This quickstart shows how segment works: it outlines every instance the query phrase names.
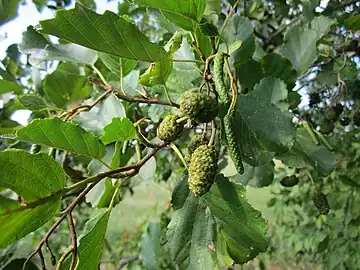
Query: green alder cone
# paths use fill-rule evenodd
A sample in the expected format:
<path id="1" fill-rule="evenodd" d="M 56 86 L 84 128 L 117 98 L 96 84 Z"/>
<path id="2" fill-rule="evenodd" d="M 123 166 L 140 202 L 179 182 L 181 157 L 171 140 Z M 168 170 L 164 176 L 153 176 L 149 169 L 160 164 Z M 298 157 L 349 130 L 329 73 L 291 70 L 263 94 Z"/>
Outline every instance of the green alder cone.
<path id="1" fill-rule="evenodd" d="M 354 125 L 360 127 L 360 111 L 356 111 L 353 117 L 353 119 Z"/>
<path id="2" fill-rule="evenodd" d="M 199 123 L 206 123 L 211 121 L 217 116 L 218 112 L 218 105 L 217 101 L 213 98 L 209 96 L 204 93 L 194 90 L 190 90 L 183 93 L 180 103 L 180 110 L 182 114 Z"/>
<path id="3" fill-rule="evenodd" d="M 240 152 L 240 148 L 237 142 L 235 134 L 232 125 L 232 116 L 230 115 L 226 115 L 223 119 L 223 126 L 225 135 L 227 142 L 228 149 L 230 156 L 232 159 L 236 169 L 239 174 L 243 174 L 244 172 L 244 168 Z"/>
<path id="4" fill-rule="evenodd" d="M 290 176 L 285 176 L 280 182 L 281 185 L 285 187 L 292 187 L 298 184 L 299 183 L 299 179 L 294 175 Z"/>
<path id="5" fill-rule="evenodd" d="M 333 107 L 329 108 L 326 108 L 324 112 L 324 115 L 325 119 L 329 120 L 330 121 L 336 121 L 338 117 L 338 115 L 336 111 Z"/>
<path id="6" fill-rule="evenodd" d="M 179 117 L 176 115 L 167 115 L 160 124 L 157 130 L 157 136 L 162 140 L 166 142 L 170 142 L 174 141 L 179 137 L 183 130 L 183 126 L 180 122 L 180 124 L 176 123 L 177 118 Z"/>
<path id="7" fill-rule="evenodd" d="M 204 145 L 208 144 L 209 140 L 207 140 L 202 134 L 200 135 L 196 135 L 192 137 L 189 144 L 187 149 L 187 153 L 185 157 L 186 161 L 189 163 L 191 159 L 191 157 L 193 153 L 200 145 Z"/>
<path id="8" fill-rule="evenodd" d="M 327 198 L 325 194 L 321 192 L 317 192 L 314 194 L 313 201 L 315 206 L 319 211 L 321 214 L 326 215 L 329 213 L 330 207 Z"/>
<path id="9" fill-rule="evenodd" d="M 229 106 L 231 102 L 231 97 L 230 92 L 227 88 L 224 82 L 224 65 L 225 53 L 219 53 L 215 56 L 214 61 L 213 72 L 212 72 L 214 84 L 215 84 L 215 89 L 218 95 L 219 108 L 220 112 L 220 117 L 224 117 L 226 114 Z"/>
<path id="10" fill-rule="evenodd" d="M 189 189 L 193 194 L 197 196 L 201 196 L 208 192 L 213 184 L 216 174 L 217 170 L 218 154 L 213 146 L 204 145 L 200 145 L 194 152 L 191 157 L 191 160 L 189 166 L 189 178 L 188 176 Z"/>
<path id="11" fill-rule="evenodd" d="M 324 119 L 320 124 L 320 132 L 327 135 L 328 134 L 329 134 L 333 131 L 334 127 L 334 124 L 332 120 Z"/>

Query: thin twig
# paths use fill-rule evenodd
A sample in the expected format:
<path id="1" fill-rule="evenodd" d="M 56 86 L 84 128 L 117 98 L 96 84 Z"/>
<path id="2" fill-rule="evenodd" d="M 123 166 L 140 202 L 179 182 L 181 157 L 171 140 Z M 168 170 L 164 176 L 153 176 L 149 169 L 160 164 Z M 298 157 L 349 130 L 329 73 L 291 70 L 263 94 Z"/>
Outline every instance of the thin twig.
<path id="1" fill-rule="evenodd" d="M 67 215 L 67 219 L 68 219 L 71 236 L 73 253 L 72 256 L 72 260 L 70 266 L 70 270 L 72 270 L 75 268 L 77 257 L 77 240 L 76 231 L 73 219 L 71 212 L 70 211 Z"/>
<path id="2" fill-rule="evenodd" d="M 60 270 L 62 269 L 62 265 L 63 263 L 66 259 L 73 251 L 73 247 L 72 247 L 68 249 L 62 254 L 62 255 L 59 260 L 57 265 L 56 270 Z"/>
<path id="3" fill-rule="evenodd" d="M 193 63 L 198 63 L 203 64 L 203 61 L 198 60 L 182 59 L 173 59 L 173 62 L 178 62 Z"/>
<path id="4" fill-rule="evenodd" d="M 93 182 L 95 183 L 92 183 L 83 190 L 68 206 L 64 211 L 60 218 L 56 221 L 41 240 L 34 251 L 29 255 L 24 264 L 22 269 L 25 270 L 27 269 L 27 265 L 28 265 L 33 256 L 41 251 L 42 246 L 46 243 L 51 235 L 60 224 L 67 216 L 67 214 L 71 212 L 75 207 L 85 196 L 97 183 L 98 182 Z"/>
<path id="5" fill-rule="evenodd" d="M 173 143 L 171 143 L 170 146 L 172 149 L 177 155 L 183 164 L 185 168 L 188 168 L 187 164 L 183 155 L 178 147 Z"/>
<path id="6" fill-rule="evenodd" d="M 228 75 L 230 79 L 230 87 L 232 91 L 232 100 L 228 110 L 228 114 L 233 112 L 232 111 L 235 109 L 237 101 L 238 91 L 236 83 L 236 80 L 231 70 L 230 65 L 230 64 L 227 57 L 225 57 L 225 64 Z"/>
<path id="7" fill-rule="evenodd" d="M 101 101 L 109 94 L 114 90 L 112 89 L 108 89 L 94 101 L 90 104 L 86 105 L 82 105 L 74 109 L 70 116 L 69 115 L 68 120 L 72 120 L 76 116 L 82 112 L 91 110 L 94 107 Z"/>
<path id="8" fill-rule="evenodd" d="M 70 190 L 86 184 L 90 183 L 67 207 L 62 213 L 59 219 L 52 226 L 41 240 L 34 251 L 29 255 L 24 264 L 22 269 L 26 270 L 29 263 L 33 256 L 41 251 L 42 246 L 47 242 L 50 236 L 68 215 L 85 196 L 99 181 L 107 177 L 113 176 L 114 178 L 119 177 L 128 177 L 136 175 L 142 166 L 151 158 L 161 149 L 167 146 L 168 144 L 164 142 L 159 144 L 148 153 L 142 160 L 137 163 L 129 165 L 113 170 L 97 174 L 97 175 L 88 178 L 73 185 L 55 193 L 57 195 L 61 194 L 62 192 Z"/>
<path id="9" fill-rule="evenodd" d="M 49 251 L 52 266 L 55 266 L 56 264 L 56 258 L 51 249 L 49 245 L 48 241 L 45 241 L 45 245 L 47 249 L 48 253 Z"/>
<path id="10" fill-rule="evenodd" d="M 125 258 L 124 258 L 121 260 L 120 261 L 118 268 L 118 270 L 124 269 L 122 268 L 127 265 L 129 262 L 137 260 L 140 257 L 137 255 L 133 256 L 132 256 Z"/>
<path id="11" fill-rule="evenodd" d="M 284 25 L 280 28 L 274 33 L 266 40 L 265 39 L 264 45 L 266 45 L 270 44 L 273 39 L 280 34 L 288 27 L 299 21 L 299 20 L 300 19 L 296 18 L 289 23 Z"/>
<path id="12" fill-rule="evenodd" d="M 91 65 L 91 67 L 98 75 L 103 82 L 103 83 L 107 85 L 108 84 L 106 80 L 100 71 L 101 70 L 99 70 L 94 66 L 96 65 Z"/>
<path id="13" fill-rule="evenodd" d="M 34 208 L 47 202 L 62 194 L 83 186 L 90 183 L 96 183 L 101 180 L 107 177 L 111 177 L 115 178 L 120 177 L 132 176 L 136 174 L 140 168 L 142 166 L 159 150 L 167 146 L 167 143 L 161 143 L 153 146 L 152 151 L 147 154 L 140 162 L 133 164 L 128 165 L 112 170 L 100 173 L 96 175 L 87 178 L 72 185 L 66 187 L 53 193 L 46 197 L 41 198 L 35 201 L 21 206 L 15 209 L 13 209 L 1 214 L 0 217 L 7 216 L 17 212 L 22 211 L 26 209 Z M 124 174 L 119 176 L 118 174 L 123 172 L 127 172 Z M 81 192 L 78 197 L 82 194 Z M 86 190 L 85 188 L 82 192 Z"/>
<path id="14" fill-rule="evenodd" d="M 46 270 L 45 260 L 42 252 L 41 249 L 38 251 L 38 254 L 40 258 L 42 269 L 42 270 Z"/>
<path id="15" fill-rule="evenodd" d="M 233 12 L 237 6 L 240 0 L 237 0 L 232 7 L 221 28 L 219 34 L 219 36 L 222 36 L 222 34 L 226 26 L 230 19 L 233 16 Z M 220 39 L 218 39 L 216 43 L 216 47 L 218 48 L 220 41 Z"/>
<path id="16" fill-rule="evenodd" d="M 141 103 L 154 104 L 158 104 L 162 105 L 171 106 L 179 108 L 179 105 L 177 104 L 172 103 L 172 104 L 167 101 L 160 100 L 156 98 L 146 98 L 132 97 L 123 95 L 121 90 L 113 88 L 112 86 L 104 84 L 102 82 L 95 78 L 89 78 L 89 81 L 94 84 L 106 90 L 110 90 L 116 92 L 118 98 L 119 98 L 125 101 L 132 102 Z"/>

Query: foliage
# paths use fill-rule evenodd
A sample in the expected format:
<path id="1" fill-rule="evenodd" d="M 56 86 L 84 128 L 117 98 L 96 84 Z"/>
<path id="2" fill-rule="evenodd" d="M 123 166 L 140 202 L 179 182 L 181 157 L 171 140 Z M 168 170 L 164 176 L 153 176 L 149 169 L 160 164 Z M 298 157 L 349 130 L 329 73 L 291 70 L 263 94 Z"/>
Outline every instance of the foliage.
<path id="1" fill-rule="evenodd" d="M 357 269 L 360 262 L 357 250 L 359 226 L 358 193 L 360 89 L 359 64 L 359 1 L 293 1 L 147 0 L 119 1 L 117 12 L 107 11 L 99 15 L 93 0 L 63 1 L 33 0 L 38 10 L 55 10 L 53 18 L 41 21 L 37 27 L 29 26 L 23 34 L 22 43 L 9 46 L 0 68 L 0 94 L 2 99 L 0 113 L 0 229 L 0 267 L 15 267 L 20 262 L 26 270 L 56 263 L 57 269 L 96 269 L 108 260 L 115 268 L 178 269 L 217 269 L 236 264 L 244 264 L 269 250 L 270 257 L 321 264 L 327 269 Z M 140 185 L 152 186 L 165 181 L 172 193 L 170 205 L 154 220 L 144 219 L 128 241 L 108 241 L 107 235 L 112 226 L 112 213 L 131 198 Z M 266 221 L 247 199 L 245 184 L 262 188 L 273 184 L 272 191 L 275 196 L 269 203 L 277 217 L 276 223 L 270 225 L 270 238 Z M 0 26 L 15 18 L 20 1 L 0 0 Z M 14 113 L 26 109 L 31 113 L 25 127 L 18 123 Z M 132 212 L 120 217 L 127 221 L 134 218 Z"/>

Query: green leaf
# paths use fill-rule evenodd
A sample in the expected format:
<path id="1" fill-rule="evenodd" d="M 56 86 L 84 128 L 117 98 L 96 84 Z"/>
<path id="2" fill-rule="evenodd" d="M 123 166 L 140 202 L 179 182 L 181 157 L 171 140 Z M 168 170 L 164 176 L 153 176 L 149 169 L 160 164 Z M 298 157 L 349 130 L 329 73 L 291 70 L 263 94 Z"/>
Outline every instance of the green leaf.
<path id="1" fill-rule="evenodd" d="M 8 150 L 0 152 L 0 166 L 1 170 L 0 179 L 0 187 L 9 188 L 21 196 L 28 202 L 45 197 L 63 188 L 65 183 L 65 174 L 58 163 L 54 161 L 51 157 L 45 154 L 40 154 L 32 155 L 25 151 L 19 150 Z"/>
<path id="2" fill-rule="evenodd" d="M 42 61 L 53 60 L 76 62 L 85 64 L 92 65 L 96 62 L 97 58 L 96 52 L 92 50 L 76 44 L 54 44 L 47 40 L 44 36 L 39 33 L 30 25 L 24 33 L 23 31 L 23 36 L 22 41 L 19 45 L 19 49 L 22 53 L 30 55 L 29 62 L 33 65 L 39 65 Z"/>
<path id="3" fill-rule="evenodd" d="M 86 223 L 83 233 L 80 235 L 78 240 L 79 242 L 78 248 L 79 256 L 78 262 L 76 268 L 78 270 L 97 270 L 99 263 L 101 259 L 102 252 L 105 241 L 105 236 L 108 222 L 111 211 L 111 209 L 109 210 L 101 211 L 98 215 L 94 217 Z"/>
<path id="4" fill-rule="evenodd" d="M 174 102 L 178 102 L 180 98 L 180 94 L 185 91 L 195 87 L 194 80 L 198 79 L 201 75 L 197 68 L 196 63 L 184 62 L 174 62 L 172 71 L 166 83 L 168 89 L 171 97 Z M 194 55 L 189 44 L 185 38 L 184 38 L 182 42 L 181 46 L 179 50 L 173 54 L 173 59 L 180 59 L 195 60 Z M 161 88 L 161 93 L 164 93 L 163 88 Z"/>
<path id="5" fill-rule="evenodd" d="M 157 85 L 164 85 L 166 82 L 170 74 L 172 69 L 173 63 L 172 59 L 168 57 L 164 58 L 162 58 L 159 62 L 153 63 L 151 63 L 148 69 L 140 76 L 139 81 L 140 84 L 151 87 Z"/>
<path id="6" fill-rule="evenodd" d="M 274 177 L 274 162 L 270 162 L 263 165 L 256 167 L 254 167 L 245 163 L 244 166 L 244 173 L 243 175 L 237 174 L 234 176 L 229 179 L 232 180 L 236 182 L 238 182 L 244 185 L 248 185 L 254 187 L 263 187 L 271 185 L 273 181 Z"/>
<path id="7" fill-rule="evenodd" d="M 103 191 L 103 192 L 100 197 L 97 201 L 96 206 L 98 208 L 106 208 L 110 206 L 111 200 L 116 189 L 116 188 L 112 180 L 113 179 L 107 178 L 101 182 L 104 182 Z M 117 199 L 114 204 L 115 205 L 119 203 L 121 199 Z M 95 205 L 95 203 L 91 202 L 89 202 L 93 205 Z"/>
<path id="8" fill-rule="evenodd" d="M 260 99 L 259 97 L 250 95 L 252 96 L 243 96 L 239 97 L 236 113 L 233 122 L 234 131 L 237 136 L 237 140 L 241 150 L 241 154 L 244 161 L 253 166 L 258 166 L 270 161 L 274 157 L 276 153 L 281 153 L 290 149 L 293 145 L 295 138 L 295 129 L 292 123 L 292 115 L 283 113 L 268 99 Z"/>
<path id="9" fill-rule="evenodd" d="M 195 25 L 199 23 L 204 13 L 206 4 L 206 0 L 184 0 L 180 1 L 164 0 L 133 0 L 133 2 L 139 5 L 145 6 L 158 9 L 162 12 L 166 19 L 178 26 L 186 30 L 191 31 Z"/>
<path id="10" fill-rule="evenodd" d="M 101 60 L 110 71 L 120 79 L 120 78 L 124 77 L 128 74 L 136 67 L 137 63 L 135 60 L 124 59 L 110 54 L 104 53 L 99 53 L 99 56 Z"/>
<path id="11" fill-rule="evenodd" d="M 76 2 L 77 2 L 88 8 L 95 10 L 96 8 L 96 4 L 94 0 L 76 0 Z"/>
<path id="12" fill-rule="evenodd" d="M 249 59 L 245 61 L 238 65 L 237 72 L 238 80 L 241 84 L 241 88 L 244 89 L 251 90 L 254 86 L 256 84 L 260 81 L 263 76 L 263 70 L 259 62 L 256 61 L 252 59 Z"/>
<path id="13" fill-rule="evenodd" d="M 301 74 L 308 70 L 309 67 L 315 62 L 318 57 L 317 48 L 317 43 L 323 36 L 327 34 L 330 29 L 332 22 L 329 18 L 321 16 L 314 18 L 309 26 L 296 26 L 289 30 L 285 36 L 285 41 L 280 50 L 280 54 L 289 59 L 299 74 Z"/>
<path id="14" fill-rule="evenodd" d="M 160 251 L 161 245 L 160 247 L 161 228 L 159 223 L 150 222 L 146 230 L 142 236 L 140 243 L 140 251 L 139 258 L 142 262 L 145 267 L 150 270 L 155 270 L 159 269 L 160 257 Z"/>
<path id="15" fill-rule="evenodd" d="M 216 14 L 215 15 L 219 14 L 221 10 L 221 0 L 206 0 L 206 8 L 204 14 L 204 15 L 209 16 Z"/>
<path id="16" fill-rule="evenodd" d="M 0 0 L 0 25 L 1 25 L 11 20 L 17 16 L 17 11 L 18 5 L 20 2 L 20 0 Z"/>
<path id="17" fill-rule="evenodd" d="M 40 22 L 42 28 L 41 32 L 53 35 L 101 52 L 107 53 L 124 58 L 133 59 L 148 62 L 153 62 L 161 60 L 167 54 L 163 48 L 150 42 L 146 36 L 139 31 L 135 25 L 107 10 L 102 16 L 78 4 L 76 4 L 75 9 L 67 10 L 63 9 L 58 11 L 54 19 L 46 20 Z"/>
<path id="18" fill-rule="evenodd" d="M 2 120 L 0 124 L 0 135 L 5 134 L 9 135 L 10 134 L 14 134 L 19 127 L 21 127 L 21 126 L 18 122 L 11 120 L 7 119 L 9 120 Z"/>
<path id="19" fill-rule="evenodd" d="M 236 67 L 246 60 L 252 57 L 255 50 L 255 37 L 253 33 L 254 29 L 249 19 L 236 15 L 231 18 L 225 28 L 222 34 L 225 40 L 229 47 L 231 47 L 233 43 L 238 43 L 239 40 L 242 41 L 241 47 L 232 54 L 234 58 L 234 66 Z"/>
<path id="20" fill-rule="evenodd" d="M 31 94 L 25 94 L 27 95 L 22 95 L 18 97 L 18 102 L 26 109 L 33 111 L 37 111 L 42 110 L 48 108 L 48 106 L 44 100 L 39 96 L 38 96 Z"/>
<path id="21" fill-rule="evenodd" d="M 112 196 L 116 188 L 114 187 L 112 179 L 106 178 L 105 180 L 101 181 L 93 188 L 89 192 L 85 197 L 87 203 L 90 203 L 92 207 L 105 208 L 109 207 L 109 204 L 112 198 Z M 94 159 L 88 164 L 87 171 L 90 176 L 103 172 L 110 170 L 104 163 L 98 160 Z M 102 159 L 106 164 L 110 164 L 115 154 L 121 154 L 116 152 L 113 144 L 106 146 L 106 154 Z M 119 163 L 111 165 L 119 165 L 117 166 L 111 166 L 112 169 L 118 168 L 120 165 Z"/>
<path id="22" fill-rule="evenodd" d="M 183 35 L 182 33 L 177 31 L 178 32 L 175 32 L 171 38 L 164 47 L 164 49 L 172 55 L 173 54 L 177 51 L 178 51 L 181 46 L 183 37 Z"/>
<path id="23" fill-rule="evenodd" d="M 250 94 L 255 97 L 261 98 L 270 102 L 275 105 L 279 105 L 280 102 L 286 100 L 288 95 L 288 92 L 285 83 L 279 79 L 270 77 L 266 77 L 261 80 L 254 88 L 253 92 Z"/>
<path id="24" fill-rule="evenodd" d="M 17 139 L 45 146 L 57 148 L 79 154 L 99 159 L 103 157 L 105 153 L 104 147 L 100 140 L 93 134 L 87 132 L 83 129 L 73 123 L 63 121 L 57 118 L 51 118 L 47 119 L 35 119 L 25 127 L 18 130 L 16 134 Z"/>
<path id="25" fill-rule="evenodd" d="M 104 144 L 108 144 L 115 141 L 119 141 L 122 142 L 130 140 L 135 138 L 135 128 L 132 122 L 127 118 L 113 118 L 112 122 L 106 126 L 104 128 L 104 134 L 101 138 Z"/>
<path id="26" fill-rule="evenodd" d="M 316 169 L 320 176 L 327 176 L 335 169 L 337 162 L 336 158 L 333 153 L 328 150 L 325 146 L 321 145 L 316 145 L 310 135 L 308 131 L 304 128 L 298 128 L 296 137 L 296 141 L 294 145 L 291 150 L 276 157 L 289 166 L 300 168 Z"/>
<path id="27" fill-rule="evenodd" d="M 46 95 L 48 99 L 58 107 L 62 108 L 66 106 L 69 102 L 74 101 L 79 98 L 79 93 L 87 80 L 85 76 L 81 76 L 68 69 L 66 64 L 61 64 L 55 71 L 45 77 L 43 84 Z"/>
<path id="28" fill-rule="evenodd" d="M 7 150 L 0 152 L 0 188 L 8 188 L 15 192 L 20 196 L 28 203 L 32 202 L 55 193 L 63 188 L 65 184 L 66 176 L 59 164 L 54 159 L 47 155 L 42 153 L 34 155 L 22 150 Z M 24 208 L 18 201 L 7 199 L 2 196 L 0 207 L 0 229 L 3 233 L 0 239 L 0 249 L 19 239 L 38 228 L 51 218 L 60 207 L 60 195 L 52 198 L 42 205 L 29 208 Z"/>
<path id="29" fill-rule="evenodd" d="M 254 209 L 248 202 L 246 198 L 246 190 L 242 185 L 233 183 L 222 175 L 218 175 L 216 182 L 208 193 L 204 195 L 206 203 L 215 219 L 216 223 L 220 228 L 220 232 L 223 236 L 227 245 L 229 254 L 235 263 L 243 264 L 253 259 L 261 252 L 266 252 L 268 246 L 268 242 L 266 238 L 267 226 L 266 220 L 262 217 L 260 212 Z"/>
<path id="30" fill-rule="evenodd" d="M 360 30 L 360 14 L 358 14 L 353 16 L 352 16 L 346 19 L 344 22 L 345 27 L 349 30 L 356 31 Z"/>
<path id="31" fill-rule="evenodd" d="M 13 92 L 17 93 L 21 92 L 22 88 L 18 83 L 12 81 L 4 80 L 0 80 L 0 94 L 8 93 L 9 92 Z"/>
<path id="32" fill-rule="evenodd" d="M 212 52 L 210 37 L 205 35 L 201 32 L 199 28 L 196 28 L 194 32 L 196 41 L 197 41 L 197 45 L 200 50 L 205 57 L 211 56 Z"/>
<path id="33" fill-rule="evenodd" d="M 36 230 L 46 223 L 50 218 L 54 216 L 59 209 L 60 209 L 61 203 L 60 197 L 58 196 L 39 206 L 33 208 L 23 209 L 14 213 L 10 212 L 6 212 L 0 215 L 0 229 L 3 233 L 0 239 L 0 248 L 3 248 L 16 241 L 23 238 L 28 234 Z M 14 200 L 13 203 L 13 208 L 21 208 L 22 206 L 20 203 Z M 0 206 L 1 210 L 3 206 Z"/>
<path id="34" fill-rule="evenodd" d="M 204 269 L 220 269 L 221 267 L 235 263 L 244 263 L 252 259 L 260 252 L 265 252 L 267 247 L 267 242 L 265 235 L 267 229 L 267 225 L 259 212 L 253 209 L 247 201 L 245 195 L 246 192 L 244 187 L 238 184 L 232 183 L 222 176 L 218 175 L 217 180 L 209 192 L 202 197 L 197 197 L 188 191 L 188 185 L 186 179 L 182 181 L 175 187 L 172 197 L 172 204 L 174 212 L 171 221 L 168 226 L 168 230 L 167 234 L 169 245 L 173 260 L 177 263 L 180 269 L 199 269 L 199 264 Z"/>
<path id="35" fill-rule="evenodd" d="M 287 58 L 283 58 L 281 55 L 274 53 L 270 53 L 263 57 L 261 61 L 264 71 L 264 75 L 266 76 L 270 76 L 276 78 L 278 78 L 288 83 L 293 83 L 295 82 L 297 77 L 296 72 L 293 68 L 291 63 Z"/>
<path id="36" fill-rule="evenodd" d="M 172 259 L 176 262 L 180 269 L 199 269 L 199 264 L 204 269 L 218 269 L 226 264 L 219 264 L 217 257 L 226 257 L 222 261 L 228 261 L 230 265 L 233 261 L 224 254 L 217 254 L 218 250 L 216 246 L 217 229 L 214 218 L 207 208 L 203 199 L 200 199 L 188 191 L 187 181 L 183 179 L 176 187 L 173 192 L 171 203 L 174 211 L 170 222 L 168 226 L 167 237 Z M 209 248 L 215 245 L 215 252 Z"/>
<path id="37" fill-rule="evenodd" d="M 301 102 L 301 98 L 303 97 L 297 92 L 295 91 L 290 91 L 288 94 L 288 99 L 287 99 L 289 106 L 290 109 L 294 109 L 298 107 L 298 106 Z"/>

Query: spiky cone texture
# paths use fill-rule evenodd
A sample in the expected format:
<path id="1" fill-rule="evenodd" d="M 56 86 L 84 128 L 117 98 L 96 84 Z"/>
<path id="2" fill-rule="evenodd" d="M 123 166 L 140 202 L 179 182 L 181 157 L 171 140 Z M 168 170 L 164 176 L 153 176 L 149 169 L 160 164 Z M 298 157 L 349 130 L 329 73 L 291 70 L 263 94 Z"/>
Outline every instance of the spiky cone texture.
<path id="1" fill-rule="evenodd" d="M 313 197 L 313 201 L 315 206 L 321 214 L 326 215 L 329 213 L 330 207 L 327 198 L 325 194 L 321 192 L 316 192 Z"/>
<path id="2" fill-rule="evenodd" d="M 223 127 L 227 143 L 228 149 L 228 151 L 236 169 L 239 174 L 243 174 L 244 172 L 244 167 L 242 161 L 240 149 L 240 147 L 237 141 L 235 133 L 233 127 L 233 113 L 232 113 L 228 115 L 226 115 L 223 119 Z"/>
<path id="3" fill-rule="evenodd" d="M 205 138 L 203 134 L 199 134 L 192 137 L 187 148 L 187 152 L 185 158 L 185 160 L 189 163 L 190 163 L 191 157 L 194 151 L 201 145 L 203 145 L 208 144 L 209 140 Z"/>
<path id="4" fill-rule="evenodd" d="M 208 192 L 213 184 L 217 171 L 218 154 L 213 146 L 201 145 L 197 148 L 196 148 L 191 157 L 191 160 L 189 166 L 189 173 L 188 177 L 189 189 L 193 194 L 197 196 L 201 196 Z"/>
<path id="5" fill-rule="evenodd" d="M 178 116 L 176 115 L 167 115 L 160 124 L 157 130 L 157 136 L 162 140 L 166 142 L 170 142 L 174 141 L 179 137 L 183 130 L 183 124 L 179 123 L 181 124 L 175 123 L 178 118 Z"/>
<path id="6" fill-rule="evenodd" d="M 194 90 L 189 90 L 184 92 L 181 99 L 180 104 L 180 110 L 182 115 L 190 117 L 193 120 L 199 123 L 206 123 L 211 121 L 217 116 L 218 112 L 218 104 L 216 100 L 210 96 L 209 96 L 204 93 Z"/>

